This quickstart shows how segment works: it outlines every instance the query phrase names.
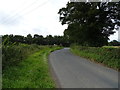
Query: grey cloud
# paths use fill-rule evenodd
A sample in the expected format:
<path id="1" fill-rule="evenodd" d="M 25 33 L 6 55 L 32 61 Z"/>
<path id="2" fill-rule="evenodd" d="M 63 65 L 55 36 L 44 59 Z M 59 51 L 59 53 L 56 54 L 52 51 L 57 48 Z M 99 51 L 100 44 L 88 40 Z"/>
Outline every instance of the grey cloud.
<path id="1" fill-rule="evenodd" d="M 47 31 L 50 31 L 48 29 L 43 27 L 38 27 L 40 28 L 33 28 L 32 30 L 35 35 L 36 33 L 40 35 L 47 36 L 45 35 L 51 34 Z"/>
<path id="2" fill-rule="evenodd" d="M 12 12 L 10 16 L 9 14 L 2 12 L 0 12 L 0 24 L 7 26 L 10 25 L 16 25 L 20 23 L 20 18 L 22 18 L 18 15 L 12 15 Z"/>

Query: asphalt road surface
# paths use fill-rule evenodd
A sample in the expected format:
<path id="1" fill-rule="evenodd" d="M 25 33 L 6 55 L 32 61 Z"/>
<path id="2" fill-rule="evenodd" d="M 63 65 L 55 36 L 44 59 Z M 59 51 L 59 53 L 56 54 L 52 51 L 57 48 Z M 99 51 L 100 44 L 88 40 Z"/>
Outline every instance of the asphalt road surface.
<path id="1" fill-rule="evenodd" d="M 94 63 L 89 60 L 85 59 L 75 55 L 70 52 L 69 48 L 66 48 L 52 52 L 49 56 L 49 62 L 52 69 L 52 73 L 56 83 L 59 88 L 118 88 L 118 72 L 112 69 L 106 67 L 102 65 Z"/>

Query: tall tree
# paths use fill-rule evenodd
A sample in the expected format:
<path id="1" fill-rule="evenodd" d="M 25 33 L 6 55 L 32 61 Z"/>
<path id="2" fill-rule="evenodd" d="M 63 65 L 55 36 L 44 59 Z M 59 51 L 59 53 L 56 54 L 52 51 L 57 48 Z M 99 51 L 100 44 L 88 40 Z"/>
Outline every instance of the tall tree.
<path id="1" fill-rule="evenodd" d="M 44 45 L 44 37 L 41 35 L 35 34 L 33 38 L 33 43 L 40 45 Z"/>
<path id="2" fill-rule="evenodd" d="M 60 9 L 58 13 L 59 15 L 60 13 L 60 20 L 62 24 L 62 25 L 67 24 L 68 24 L 68 28 L 64 31 L 64 35 L 68 37 L 72 42 L 74 42 L 78 43 L 82 45 L 95 46 L 101 46 L 107 44 L 108 38 L 109 40 L 108 36 L 109 36 L 115 32 L 112 30 L 116 29 L 116 27 L 120 25 L 120 2 L 112 3 L 114 2 L 103 2 L 105 3 L 99 2 L 78 2 L 80 3 L 72 2 L 68 2 L 66 6 L 66 7 Z"/>
<path id="3" fill-rule="evenodd" d="M 32 40 L 32 35 L 30 34 L 28 34 L 26 38 L 26 43 L 28 44 L 32 44 L 33 38 Z"/>
<path id="4" fill-rule="evenodd" d="M 49 45 L 54 45 L 54 37 L 53 39 L 52 35 L 47 35 L 45 39 L 46 39 L 46 44 Z"/>

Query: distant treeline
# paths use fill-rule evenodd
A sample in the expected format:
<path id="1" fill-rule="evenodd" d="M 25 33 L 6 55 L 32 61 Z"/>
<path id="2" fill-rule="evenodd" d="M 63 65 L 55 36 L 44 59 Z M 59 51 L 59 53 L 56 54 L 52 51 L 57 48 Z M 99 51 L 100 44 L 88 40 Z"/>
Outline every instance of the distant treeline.
<path id="1" fill-rule="evenodd" d="M 114 40 L 110 42 L 109 41 L 108 46 L 120 46 L 120 42 L 116 41 L 118 40 Z"/>
<path id="2" fill-rule="evenodd" d="M 6 35 L 2 36 L 2 42 L 4 42 L 4 45 L 7 44 L 13 43 L 18 44 L 19 43 L 30 44 L 45 45 L 58 45 L 65 46 L 69 46 L 70 44 L 69 40 L 63 36 L 56 36 L 48 35 L 45 37 L 44 37 L 41 35 L 36 34 L 33 36 L 30 34 L 29 34 L 25 37 L 26 36 L 16 35 L 10 34 L 12 35 Z"/>
<path id="3" fill-rule="evenodd" d="M 73 42 L 66 37 L 64 36 L 56 36 L 48 35 L 45 37 L 44 37 L 41 35 L 36 34 L 33 36 L 30 34 L 29 33 L 26 37 L 21 35 L 16 35 L 10 34 L 12 35 L 6 35 L 2 36 L 2 41 L 4 44 L 5 45 L 14 44 L 12 43 L 17 44 L 21 43 L 26 44 L 30 44 L 45 45 L 56 45 L 67 46 L 71 46 L 69 45 L 75 42 Z M 108 46 L 120 46 L 120 42 L 119 42 L 115 40 L 114 40 L 110 42 L 108 42 Z"/>

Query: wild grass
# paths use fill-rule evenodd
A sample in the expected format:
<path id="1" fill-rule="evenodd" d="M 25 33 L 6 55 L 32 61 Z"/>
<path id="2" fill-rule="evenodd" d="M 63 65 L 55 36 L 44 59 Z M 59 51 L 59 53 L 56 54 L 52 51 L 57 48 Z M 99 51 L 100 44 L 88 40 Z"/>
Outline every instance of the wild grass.
<path id="1" fill-rule="evenodd" d="M 71 51 L 76 54 L 78 55 L 86 58 L 96 62 L 101 63 L 107 66 L 115 69 L 120 70 L 120 48 L 114 48 L 108 47 L 110 48 L 106 47 L 108 48 L 104 47 L 91 47 L 77 46 L 73 45 L 72 47 L 71 45 Z"/>
<path id="2" fill-rule="evenodd" d="M 19 64 L 12 66 L 11 66 L 8 68 L 4 70 L 3 75 L 3 88 L 55 88 L 55 84 L 51 77 L 49 72 L 48 61 L 47 62 L 48 57 L 47 57 L 51 51 L 53 51 L 61 48 L 62 47 L 46 46 L 42 46 L 37 52 L 31 55 L 27 56 L 27 58 L 23 59 Z"/>
<path id="3" fill-rule="evenodd" d="M 13 44 L 9 45 L 3 45 L 2 48 L 2 66 L 3 70 L 8 67 L 9 68 L 11 66 L 15 66 L 16 65 L 24 59 L 29 55 L 43 48 L 41 47 L 43 46 L 33 45 L 22 44 L 16 45 Z"/>

